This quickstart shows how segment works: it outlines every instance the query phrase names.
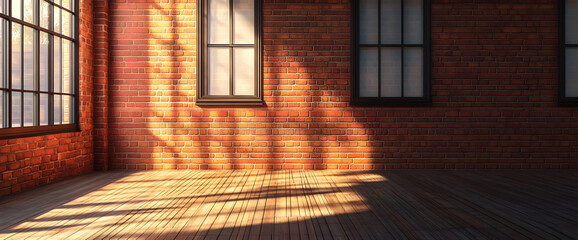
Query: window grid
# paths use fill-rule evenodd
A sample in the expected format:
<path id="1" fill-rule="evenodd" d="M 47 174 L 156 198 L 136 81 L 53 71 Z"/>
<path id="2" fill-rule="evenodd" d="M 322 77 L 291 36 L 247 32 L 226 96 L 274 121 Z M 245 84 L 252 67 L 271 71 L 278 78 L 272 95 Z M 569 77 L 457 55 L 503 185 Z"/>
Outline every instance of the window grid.
<path id="1" fill-rule="evenodd" d="M 254 29 L 253 44 L 239 43 L 235 43 L 235 39 L 234 0 L 228 1 L 228 9 L 229 25 L 228 32 L 229 36 L 228 43 L 209 43 L 209 16 L 209 0 L 199 1 L 199 8 L 202 12 L 199 16 L 198 20 L 201 24 L 202 28 L 199 44 L 199 71 L 197 79 L 199 79 L 197 89 L 197 105 L 221 105 L 225 104 L 232 105 L 262 105 L 261 70 L 261 43 L 260 39 L 261 31 L 260 21 L 261 17 L 261 1 L 254 1 Z M 210 95 L 211 82 L 209 82 L 209 72 L 210 74 L 209 64 L 210 58 L 209 49 L 228 48 L 228 95 Z M 235 50 L 249 48 L 253 49 L 254 55 L 253 64 L 254 68 L 253 81 L 253 95 L 243 95 L 235 94 Z"/>
<path id="2" fill-rule="evenodd" d="M 377 23 L 377 44 L 373 44 L 361 43 L 360 30 L 360 1 L 354 1 L 352 9 L 352 14 L 354 21 L 352 25 L 354 35 L 353 46 L 354 52 L 352 55 L 352 62 L 354 62 L 352 77 L 352 103 L 365 105 L 369 104 L 406 103 L 427 103 L 431 102 L 430 83 L 430 52 L 430 29 L 429 23 L 430 21 L 430 0 L 423 0 L 423 32 L 421 44 L 405 43 L 405 0 L 400 0 L 400 37 L 399 44 L 382 43 L 382 28 L 381 24 L 382 10 L 382 1 L 377 0 L 377 14 L 378 18 Z M 400 97 L 392 97 L 382 96 L 382 73 L 381 69 L 382 63 L 382 48 L 396 48 L 400 49 L 401 81 Z M 405 72 L 404 68 L 405 54 L 405 49 L 419 46 L 423 51 L 423 97 L 409 97 L 405 96 Z M 377 88 L 378 93 L 377 97 L 361 97 L 360 90 L 360 56 L 361 48 L 377 48 L 377 64 L 378 68 L 377 75 Z"/>
<path id="3" fill-rule="evenodd" d="M 0 78 L 0 138 L 8 138 L 78 130 L 78 100 L 77 96 L 78 88 L 78 45 L 77 41 L 78 37 L 78 5 L 75 0 L 62 1 L 36 0 L 18 0 L 19 6 L 12 6 L 13 1 L 4 1 L 0 11 L 0 15 L 2 40 L 0 45 L 2 57 L 0 64 L 2 74 Z M 55 82 L 68 87 L 58 90 L 53 87 Z M 18 51 L 19 61 L 13 62 L 13 51 Z M 60 74 L 55 76 L 54 66 L 58 62 Z M 67 17 L 63 19 L 54 17 L 57 11 Z M 13 41 L 19 41 L 19 50 L 14 50 Z M 58 60 L 54 60 L 56 48 L 60 57 Z M 17 70 L 12 67 L 14 63 L 19 65 Z M 17 80 L 18 86 L 13 86 L 13 80 Z M 61 122 L 55 120 L 55 115 L 61 118 Z M 13 75 L 12 71 L 21 71 Z M 26 79 L 32 79 L 31 85 Z M 55 19 L 62 19 L 56 24 Z M 20 10 L 14 14 L 13 9 Z M 55 108 L 56 103 L 62 107 Z"/>
<path id="4" fill-rule="evenodd" d="M 578 50 L 578 42 L 569 42 L 567 39 L 566 32 L 568 31 L 567 26 L 568 21 L 566 12 L 567 8 L 567 4 L 565 3 L 569 0 L 559 0 L 559 13 L 560 17 L 559 32 L 559 63 L 560 61 L 559 74 L 560 77 L 559 82 L 559 104 L 578 104 L 578 96 L 572 96 L 567 94 L 568 82 L 570 80 L 578 78 L 578 76 L 568 76 L 567 73 L 568 68 L 567 57 L 567 53 L 569 49 Z"/>

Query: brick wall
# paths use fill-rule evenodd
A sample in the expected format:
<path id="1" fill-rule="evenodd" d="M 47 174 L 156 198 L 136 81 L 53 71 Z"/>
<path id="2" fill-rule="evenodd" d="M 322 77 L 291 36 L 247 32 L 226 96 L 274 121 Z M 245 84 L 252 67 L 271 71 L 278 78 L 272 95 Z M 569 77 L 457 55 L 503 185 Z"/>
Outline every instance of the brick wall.
<path id="1" fill-rule="evenodd" d="M 93 97 L 92 92 L 93 60 L 92 32 L 93 23 L 92 0 L 80 0 L 80 39 L 79 58 L 80 69 L 79 73 L 80 109 L 80 127 L 81 131 L 77 132 L 4 140 L 0 140 L 0 196 L 21 191 L 58 180 L 92 171 L 93 167 L 93 158 L 92 131 L 93 127 L 92 106 Z"/>
<path id="2" fill-rule="evenodd" d="M 263 0 L 263 49 L 265 107 L 199 107 L 195 105 L 196 85 L 196 0 L 158 1 L 112 0 L 110 7 L 110 80 L 109 157 L 114 169 L 148 169 L 177 168 L 181 169 L 262 168 L 334 169 L 385 168 L 578 168 L 576 157 L 578 141 L 578 112 L 575 107 L 560 107 L 557 103 L 557 0 L 514 1 L 432 1 L 432 68 L 433 102 L 430 106 L 412 107 L 358 107 L 349 105 L 350 85 L 350 2 L 342 0 L 297 1 Z"/>

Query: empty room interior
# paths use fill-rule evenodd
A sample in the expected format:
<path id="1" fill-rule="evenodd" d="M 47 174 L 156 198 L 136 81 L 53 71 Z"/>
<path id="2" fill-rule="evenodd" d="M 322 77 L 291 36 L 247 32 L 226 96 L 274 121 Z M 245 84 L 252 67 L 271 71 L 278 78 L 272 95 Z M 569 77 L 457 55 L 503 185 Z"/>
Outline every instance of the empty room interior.
<path id="1" fill-rule="evenodd" d="M 2 0 L 0 7 L 0 239 L 575 239 L 578 234 L 578 0 L 132 0 Z"/>

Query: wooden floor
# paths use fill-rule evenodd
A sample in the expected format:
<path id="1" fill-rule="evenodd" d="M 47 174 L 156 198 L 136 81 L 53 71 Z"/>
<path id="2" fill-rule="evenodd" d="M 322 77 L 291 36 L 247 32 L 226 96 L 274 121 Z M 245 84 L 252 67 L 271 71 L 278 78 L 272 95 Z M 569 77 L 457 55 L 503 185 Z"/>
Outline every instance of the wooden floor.
<path id="1" fill-rule="evenodd" d="M 578 235 L 578 171 L 564 170 L 460 171 L 456 170 L 354 171 L 241 171 L 161 171 L 96 173 L 53 184 L 34 190 L 0 199 L 0 239 L 228 239 L 545 239 L 576 239 Z"/>

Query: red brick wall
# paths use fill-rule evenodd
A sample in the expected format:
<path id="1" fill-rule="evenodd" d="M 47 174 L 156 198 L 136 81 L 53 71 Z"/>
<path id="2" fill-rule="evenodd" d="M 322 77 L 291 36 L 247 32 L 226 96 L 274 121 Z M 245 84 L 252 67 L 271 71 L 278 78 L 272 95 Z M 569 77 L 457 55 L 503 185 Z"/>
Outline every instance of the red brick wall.
<path id="1" fill-rule="evenodd" d="M 560 107 L 557 103 L 557 0 L 450 1 L 432 0 L 432 105 L 417 107 L 359 107 L 350 105 L 350 1 L 342 0 L 294 1 L 284 0 L 263 0 L 264 30 L 263 38 L 265 107 L 199 107 L 195 105 L 196 87 L 196 0 L 155 1 L 111 0 L 109 16 L 110 64 L 108 111 L 108 160 L 114 169 L 207 168 L 304 168 L 308 169 L 403 168 L 578 168 L 576 157 L 578 141 L 578 110 L 574 107 Z"/>
<path id="2" fill-rule="evenodd" d="M 93 23 L 92 0 L 80 0 L 80 40 L 79 60 L 80 68 L 79 74 L 80 108 L 80 132 L 56 134 L 34 137 L 0 140 L 0 196 L 21 191 L 79 174 L 90 172 L 93 168 L 93 158 L 92 131 L 93 127 L 92 106 L 93 97 L 92 92 L 93 60 L 92 31 Z"/>
<path id="3" fill-rule="evenodd" d="M 109 13 L 108 0 L 93 0 L 94 6 L 94 19 L 93 21 L 94 27 L 94 82 L 93 86 L 94 102 L 94 155 L 95 161 L 94 166 L 96 170 L 108 170 L 109 163 L 108 148 L 108 133 L 109 129 L 108 122 L 108 113 L 109 97 L 108 93 L 109 71 Z"/>

